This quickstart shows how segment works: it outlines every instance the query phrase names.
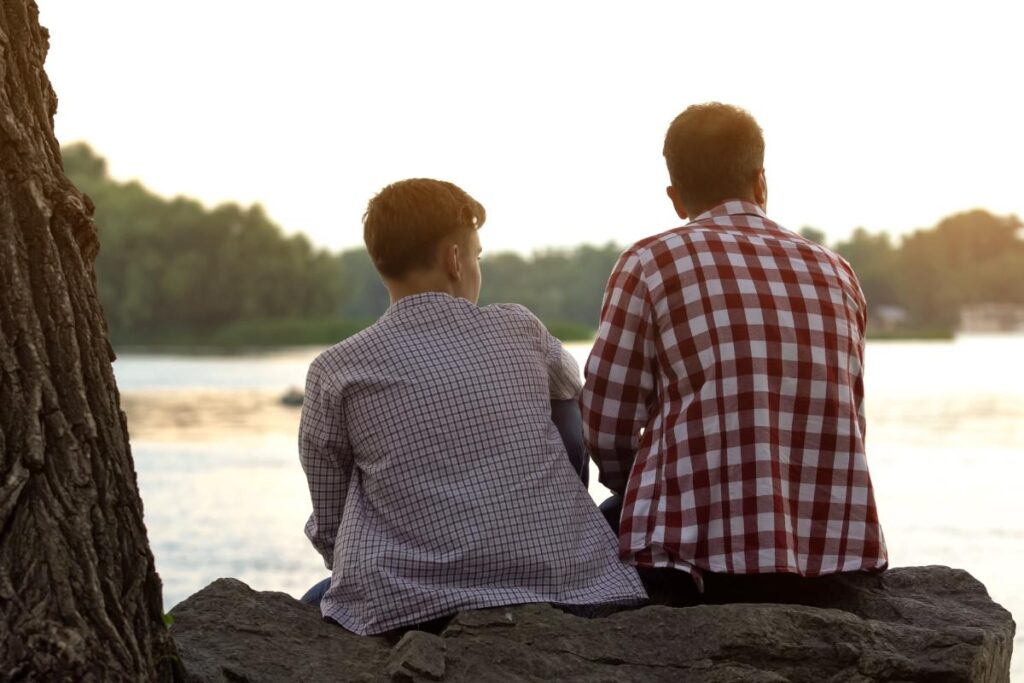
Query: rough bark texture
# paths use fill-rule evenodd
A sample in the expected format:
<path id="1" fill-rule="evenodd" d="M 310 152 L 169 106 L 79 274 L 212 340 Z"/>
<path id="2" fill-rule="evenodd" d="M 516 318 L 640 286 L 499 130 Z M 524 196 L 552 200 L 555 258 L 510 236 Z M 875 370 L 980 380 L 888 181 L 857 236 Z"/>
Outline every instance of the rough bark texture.
<path id="1" fill-rule="evenodd" d="M 823 582 L 799 604 L 733 604 L 675 609 L 656 606 L 624 611 L 602 619 L 582 619 L 544 605 L 461 612 L 439 636 L 411 630 L 402 637 L 360 637 L 321 620 L 318 610 L 281 593 L 255 592 L 237 580 L 221 579 L 174 607 L 172 630 L 192 682 L 377 681 L 608 681 L 783 682 L 859 681 L 1008 682 L 1014 627 L 1010 614 L 990 599 L 983 585 L 964 572 L 942 566 L 895 569 L 881 575 L 837 576 Z"/>
<path id="2" fill-rule="evenodd" d="M 148 544 L 126 428 L 111 367 L 112 354 L 94 284 L 93 263 L 98 247 L 91 204 L 64 176 L 52 122 L 58 101 L 42 68 L 49 43 L 33 0 L 4 0 L 0 5 L 0 680 L 144 680 L 173 677 L 180 668 L 161 613 L 161 586 Z"/>

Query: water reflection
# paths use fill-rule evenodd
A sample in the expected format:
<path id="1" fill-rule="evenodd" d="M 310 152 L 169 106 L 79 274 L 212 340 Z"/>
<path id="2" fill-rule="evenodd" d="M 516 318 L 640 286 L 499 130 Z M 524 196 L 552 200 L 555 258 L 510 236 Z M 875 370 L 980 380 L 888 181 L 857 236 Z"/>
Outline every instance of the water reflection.
<path id="1" fill-rule="evenodd" d="M 130 429 L 151 542 L 165 586 L 167 608 L 216 578 L 233 575 L 260 590 L 281 590 L 297 596 L 326 572 L 301 532 L 310 504 L 295 445 L 300 411 L 279 403 L 288 387 L 302 387 L 306 368 L 319 349 L 298 349 L 270 354 L 237 357 L 123 356 L 114 364 Z M 945 564 L 965 568 L 986 584 L 994 598 L 1013 612 L 1024 612 L 1024 586 L 1016 569 L 1024 564 L 1024 528 L 1019 489 L 1024 467 L 1024 337 L 976 337 L 947 342 L 869 344 L 866 371 L 869 460 L 893 565 Z M 582 365 L 589 347 L 579 343 L 570 347 Z M 591 495 L 601 500 L 604 491 L 595 481 Z M 1018 651 L 1024 644 L 1024 632 L 1017 637 Z M 1024 677 L 1024 668 L 1015 664 L 1015 674 Z"/>
<path id="2" fill-rule="evenodd" d="M 280 399 L 282 394 L 278 392 L 251 390 L 191 390 L 176 389 L 167 391 L 141 391 L 125 392 L 122 397 L 122 406 L 129 418 L 129 431 L 133 443 L 148 442 L 230 442 L 238 440 L 260 440 L 270 434 L 289 434 L 295 437 L 297 433 L 299 414 L 298 408 L 283 405 Z M 294 451 L 294 437 L 290 448 Z"/>

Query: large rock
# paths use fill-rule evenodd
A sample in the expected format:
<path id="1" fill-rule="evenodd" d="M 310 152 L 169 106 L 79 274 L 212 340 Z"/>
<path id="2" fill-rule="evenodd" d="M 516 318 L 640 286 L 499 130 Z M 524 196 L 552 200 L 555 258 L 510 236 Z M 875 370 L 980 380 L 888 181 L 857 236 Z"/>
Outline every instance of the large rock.
<path id="1" fill-rule="evenodd" d="M 802 598 L 803 605 L 739 604 L 677 608 L 650 606 L 592 620 L 576 617 L 544 604 L 459 613 L 438 637 L 415 631 L 403 637 L 360 637 L 320 620 L 318 611 L 282 593 L 256 592 L 233 579 L 220 579 L 174 608 L 172 631 L 185 666 L 195 681 L 616 681 L 1008 681 L 1014 624 L 1009 613 L 990 599 L 983 585 L 965 572 L 943 567 L 893 569 L 883 574 L 834 577 L 816 583 Z"/>

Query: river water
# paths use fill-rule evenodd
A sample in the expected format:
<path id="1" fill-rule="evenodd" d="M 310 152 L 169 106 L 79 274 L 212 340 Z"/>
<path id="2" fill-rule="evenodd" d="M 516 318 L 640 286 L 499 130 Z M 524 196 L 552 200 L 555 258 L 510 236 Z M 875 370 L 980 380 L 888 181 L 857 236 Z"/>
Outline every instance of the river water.
<path id="1" fill-rule="evenodd" d="M 282 406 L 278 398 L 290 387 L 302 387 L 307 366 L 320 349 L 295 349 L 264 354 L 223 357 L 123 354 L 114 366 L 126 411 L 151 545 L 164 583 L 165 610 L 218 577 L 235 576 L 256 589 L 284 591 L 298 596 L 327 572 L 301 531 L 311 506 L 295 448 L 299 409 Z M 963 336 L 949 342 L 870 342 L 867 351 L 868 458 L 893 566 L 940 564 L 964 568 L 985 583 L 994 599 L 1015 614 L 1024 614 L 1024 503 L 1024 336 Z M 574 344 L 568 346 L 582 364 L 590 345 Z M 1023 657 L 1016 657 L 1013 672 L 1024 681 Z M 605 492 L 595 483 L 591 493 L 600 501 Z M 1014 644 L 1024 646 L 1024 633 Z"/>

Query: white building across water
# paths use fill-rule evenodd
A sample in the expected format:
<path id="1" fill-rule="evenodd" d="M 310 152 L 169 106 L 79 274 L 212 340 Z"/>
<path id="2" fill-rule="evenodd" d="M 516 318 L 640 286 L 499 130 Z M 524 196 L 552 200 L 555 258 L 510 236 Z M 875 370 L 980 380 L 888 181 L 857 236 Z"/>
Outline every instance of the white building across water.
<path id="1" fill-rule="evenodd" d="M 961 307 L 960 315 L 960 332 L 973 333 L 1016 332 L 1024 332 L 1024 305 L 996 303 L 989 303 Z"/>

